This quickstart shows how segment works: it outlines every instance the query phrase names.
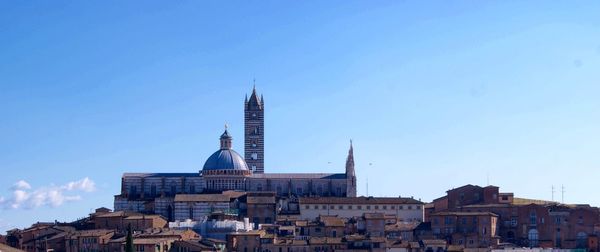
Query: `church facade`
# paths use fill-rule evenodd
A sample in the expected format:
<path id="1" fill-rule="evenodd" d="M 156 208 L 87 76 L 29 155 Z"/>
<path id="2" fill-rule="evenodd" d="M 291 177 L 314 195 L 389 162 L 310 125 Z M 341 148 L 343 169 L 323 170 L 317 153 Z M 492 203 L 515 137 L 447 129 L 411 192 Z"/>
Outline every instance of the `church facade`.
<path id="1" fill-rule="evenodd" d="M 348 154 L 344 173 L 266 173 L 264 165 L 264 99 L 258 96 L 255 87 L 250 97 L 244 100 L 245 133 L 244 146 L 245 152 L 243 157 L 232 148 L 233 138 L 226 129 L 220 137 L 220 148 L 208 157 L 203 167 L 199 172 L 189 173 L 123 173 L 121 184 L 121 193 L 115 196 L 114 207 L 116 211 L 123 210 L 161 214 L 172 219 L 177 199 L 189 198 L 193 195 L 214 195 L 225 192 L 271 192 L 279 198 L 285 200 L 296 200 L 301 197 L 356 197 L 356 179 L 352 143 Z M 219 197 L 196 197 L 210 201 Z M 209 207 L 214 207 L 211 202 L 202 202 Z"/>

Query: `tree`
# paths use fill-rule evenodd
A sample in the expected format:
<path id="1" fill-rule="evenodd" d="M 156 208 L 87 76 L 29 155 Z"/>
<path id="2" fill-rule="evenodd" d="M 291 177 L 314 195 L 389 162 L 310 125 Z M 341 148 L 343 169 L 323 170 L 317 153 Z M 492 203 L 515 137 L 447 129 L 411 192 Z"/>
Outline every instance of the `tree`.
<path id="1" fill-rule="evenodd" d="M 133 246 L 133 241 L 131 225 L 128 225 L 126 241 L 125 248 L 125 252 L 135 252 L 134 245 Z"/>

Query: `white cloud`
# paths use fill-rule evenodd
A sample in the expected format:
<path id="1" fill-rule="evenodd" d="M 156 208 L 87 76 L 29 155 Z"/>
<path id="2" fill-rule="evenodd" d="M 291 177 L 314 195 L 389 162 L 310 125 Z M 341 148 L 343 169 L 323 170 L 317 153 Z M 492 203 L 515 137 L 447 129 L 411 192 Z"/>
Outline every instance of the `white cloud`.
<path id="1" fill-rule="evenodd" d="M 12 193 L 11 197 L 9 198 L 0 197 L 0 207 L 7 209 L 31 209 L 45 206 L 56 207 L 68 202 L 81 200 L 81 196 L 73 193 L 80 192 L 90 192 L 95 191 L 95 183 L 87 177 L 80 180 L 71 182 L 61 186 L 51 186 L 43 187 L 33 190 L 29 183 L 23 180 L 20 180 L 11 187 Z"/>
<path id="2" fill-rule="evenodd" d="M 19 180 L 19 181 L 15 183 L 11 189 L 16 190 L 27 190 L 31 189 L 31 188 L 30 184 L 23 180 Z"/>
<path id="3" fill-rule="evenodd" d="M 77 181 L 71 182 L 70 182 L 64 186 L 63 185 L 64 189 L 71 191 L 74 190 L 80 190 L 86 192 L 92 192 L 96 190 L 95 184 L 92 180 L 87 177 Z"/>

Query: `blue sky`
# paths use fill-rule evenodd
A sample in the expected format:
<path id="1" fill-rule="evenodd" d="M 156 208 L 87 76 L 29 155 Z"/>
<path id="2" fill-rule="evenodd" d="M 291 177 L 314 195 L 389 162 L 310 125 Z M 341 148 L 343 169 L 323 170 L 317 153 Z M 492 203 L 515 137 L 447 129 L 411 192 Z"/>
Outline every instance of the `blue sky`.
<path id="1" fill-rule="evenodd" d="M 27 226 L 35 221 L 71 220 L 86 216 L 94 207 L 112 207 L 113 195 L 118 194 L 122 172 L 197 172 L 208 156 L 218 148 L 218 137 L 227 121 L 234 138 L 234 148 L 242 153 L 243 99 L 251 90 L 253 77 L 266 102 L 266 172 L 342 172 L 350 138 L 354 139 L 359 194 L 365 195 L 368 180 L 370 196 L 412 196 L 428 201 L 443 195 L 446 190 L 469 183 L 483 185 L 494 184 L 521 197 L 552 199 L 551 186 L 556 186 L 555 199 L 560 199 L 560 186 L 565 185 L 565 202 L 600 205 L 600 199 L 589 194 L 598 186 L 600 162 L 600 113 L 600 6 L 599 2 L 490 1 L 242 1 L 222 3 L 217 1 L 138 2 L 76 1 L 1 1 L 0 10 L 0 230 Z"/>

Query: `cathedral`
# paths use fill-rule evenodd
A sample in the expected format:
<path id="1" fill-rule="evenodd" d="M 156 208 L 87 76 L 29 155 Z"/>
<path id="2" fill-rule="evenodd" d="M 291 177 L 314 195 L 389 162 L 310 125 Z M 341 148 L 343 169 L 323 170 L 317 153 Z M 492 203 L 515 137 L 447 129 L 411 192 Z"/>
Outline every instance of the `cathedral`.
<path id="1" fill-rule="evenodd" d="M 188 196 L 211 195 L 217 195 L 224 192 L 271 192 L 278 198 L 284 200 L 292 200 L 302 197 L 356 197 L 356 177 L 355 173 L 352 142 L 349 149 L 344 173 L 265 173 L 264 158 L 265 136 L 264 119 L 265 106 L 263 97 L 258 95 L 254 87 L 251 95 L 244 100 L 244 157 L 231 148 L 233 139 L 226 127 L 219 139 L 220 146 L 218 150 L 208 157 L 200 172 L 186 173 L 123 173 L 121 184 L 121 193 L 115 196 L 114 206 L 116 211 L 122 210 L 154 213 L 170 216 L 177 198 L 191 198 Z M 203 197 L 207 199 L 214 199 L 214 197 Z"/>

